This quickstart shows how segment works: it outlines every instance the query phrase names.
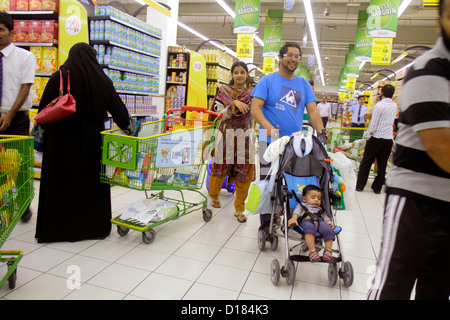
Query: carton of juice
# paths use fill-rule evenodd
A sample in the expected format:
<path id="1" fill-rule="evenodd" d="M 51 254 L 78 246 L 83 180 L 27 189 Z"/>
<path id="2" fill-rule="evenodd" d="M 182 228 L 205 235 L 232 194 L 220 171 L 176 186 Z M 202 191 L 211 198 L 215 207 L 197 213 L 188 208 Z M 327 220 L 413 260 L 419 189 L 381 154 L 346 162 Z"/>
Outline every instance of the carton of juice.
<path id="1" fill-rule="evenodd" d="M 42 30 L 41 41 L 47 43 L 56 43 L 58 32 L 57 30 L 58 26 L 57 22 L 54 20 L 42 20 Z"/>
<path id="2" fill-rule="evenodd" d="M 41 11 L 42 9 L 42 0 L 29 0 L 29 11 Z"/>
<path id="3" fill-rule="evenodd" d="M 29 23 L 29 42 L 41 42 L 42 26 L 42 21 L 40 20 L 30 20 Z"/>
<path id="4" fill-rule="evenodd" d="M 30 92 L 30 96 L 33 104 L 34 103 L 39 103 L 41 95 L 41 77 L 35 77 L 34 82 L 32 86 Z"/>

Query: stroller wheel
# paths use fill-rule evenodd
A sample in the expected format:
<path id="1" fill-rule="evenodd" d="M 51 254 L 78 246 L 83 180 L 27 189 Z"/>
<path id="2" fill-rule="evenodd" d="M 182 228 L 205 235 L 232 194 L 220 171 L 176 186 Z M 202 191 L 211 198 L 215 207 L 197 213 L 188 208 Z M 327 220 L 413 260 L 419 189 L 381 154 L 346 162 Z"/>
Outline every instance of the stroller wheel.
<path id="1" fill-rule="evenodd" d="M 271 280 L 274 285 L 276 285 L 279 283 L 280 277 L 280 265 L 277 259 L 273 259 L 271 264 L 270 273 Z"/>
<path id="2" fill-rule="evenodd" d="M 352 285 L 354 277 L 353 268 L 350 262 L 346 261 L 348 262 L 344 262 L 343 268 L 342 277 L 344 284 L 345 287 L 349 287 Z"/>
<path id="3" fill-rule="evenodd" d="M 266 246 L 266 231 L 262 229 L 261 228 L 258 232 L 258 248 L 261 250 L 259 251 L 264 251 Z"/>
<path id="4" fill-rule="evenodd" d="M 292 285 L 294 283 L 295 279 L 295 272 L 296 274 L 295 266 L 293 261 L 289 259 L 288 261 L 287 259 L 286 277 L 286 281 L 288 285 Z"/>
<path id="5" fill-rule="evenodd" d="M 277 249 L 278 245 L 278 237 L 276 236 L 272 236 L 271 239 L 271 248 L 274 252 Z"/>
<path id="6" fill-rule="evenodd" d="M 328 279 L 330 286 L 335 286 L 337 281 L 338 275 L 337 264 L 335 263 L 330 263 L 328 266 Z"/>

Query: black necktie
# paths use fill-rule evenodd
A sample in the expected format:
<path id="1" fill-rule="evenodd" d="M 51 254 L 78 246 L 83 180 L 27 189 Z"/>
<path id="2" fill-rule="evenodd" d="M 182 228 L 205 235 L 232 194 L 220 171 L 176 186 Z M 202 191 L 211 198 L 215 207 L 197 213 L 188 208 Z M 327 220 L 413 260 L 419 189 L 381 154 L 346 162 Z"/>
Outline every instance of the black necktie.
<path id="1" fill-rule="evenodd" d="M 358 117 L 357 120 L 359 124 L 360 122 L 361 107 L 363 106 L 359 105 Z"/>
<path id="2" fill-rule="evenodd" d="M 4 56 L 2 52 L 0 52 L 0 105 L 1 107 L 2 93 L 3 77 L 3 56 Z"/>

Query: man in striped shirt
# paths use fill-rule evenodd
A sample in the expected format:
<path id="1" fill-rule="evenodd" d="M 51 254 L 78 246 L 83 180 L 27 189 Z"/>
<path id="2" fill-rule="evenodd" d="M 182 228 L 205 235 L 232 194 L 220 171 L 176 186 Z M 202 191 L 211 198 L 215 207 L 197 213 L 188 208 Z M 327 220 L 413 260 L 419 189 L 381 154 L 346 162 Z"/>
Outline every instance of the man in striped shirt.
<path id="1" fill-rule="evenodd" d="M 358 175 L 356 187 L 356 191 L 362 191 L 366 185 L 371 167 L 375 159 L 377 159 L 378 170 L 377 175 L 372 184 L 371 189 L 377 194 L 379 194 L 385 182 L 385 176 L 388 159 L 392 149 L 393 141 L 393 126 L 397 111 L 397 104 L 391 100 L 396 89 L 391 85 L 387 84 L 381 88 L 381 101 L 374 106 L 370 123 L 367 131 L 369 139 L 366 144 L 363 158 L 360 165 Z"/>
<path id="2" fill-rule="evenodd" d="M 442 299 L 448 301 L 450 293 L 450 36 L 450 0 L 441 0 L 439 6 L 439 16 L 438 23 L 441 35 L 434 48 L 417 59 L 406 77 L 399 98 L 400 107 L 399 128 L 396 138 L 396 149 L 394 159 L 394 166 L 389 172 L 387 179 L 387 193 L 384 217 L 382 243 L 373 284 L 368 295 L 368 299 L 410 299 L 412 288 L 416 286 L 415 299 Z"/>

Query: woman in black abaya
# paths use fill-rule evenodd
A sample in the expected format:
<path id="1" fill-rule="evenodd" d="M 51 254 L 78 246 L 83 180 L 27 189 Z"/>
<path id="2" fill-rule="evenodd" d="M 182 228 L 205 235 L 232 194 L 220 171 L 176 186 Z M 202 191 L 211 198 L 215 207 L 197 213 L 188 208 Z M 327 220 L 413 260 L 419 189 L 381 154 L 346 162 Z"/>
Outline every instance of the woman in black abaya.
<path id="1" fill-rule="evenodd" d="M 102 239 L 108 236 L 111 230 L 111 209 L 110 186 L 100 182 L 102 138 L 100 132 L 105 130 L 104 125 L 108 111 L 117 125 L 128 134 L 135 135 L 137 128 L 137 121 L 131 118 L 125 106 L 113 87 L 113 83 L 104 73 L 97 61 L 95 51 L 89 44 L 77 43 L 71 49 L 66 62 L 61 66 L 65 89 L 67 85 L 67 70 L 70 71 L 71 92 L 76 101 L 76 113 L 52 124 L 42 125 L 44 132 L 43 158 L 37 218 L 36 237 L 39 243 L 47 242 L 66 241 L 73 242 L 88 239 Z M 59 71 L 52 75 L 43 93 L 39 107 L 39 112 L 58 95 L 60 82 Z"/>

